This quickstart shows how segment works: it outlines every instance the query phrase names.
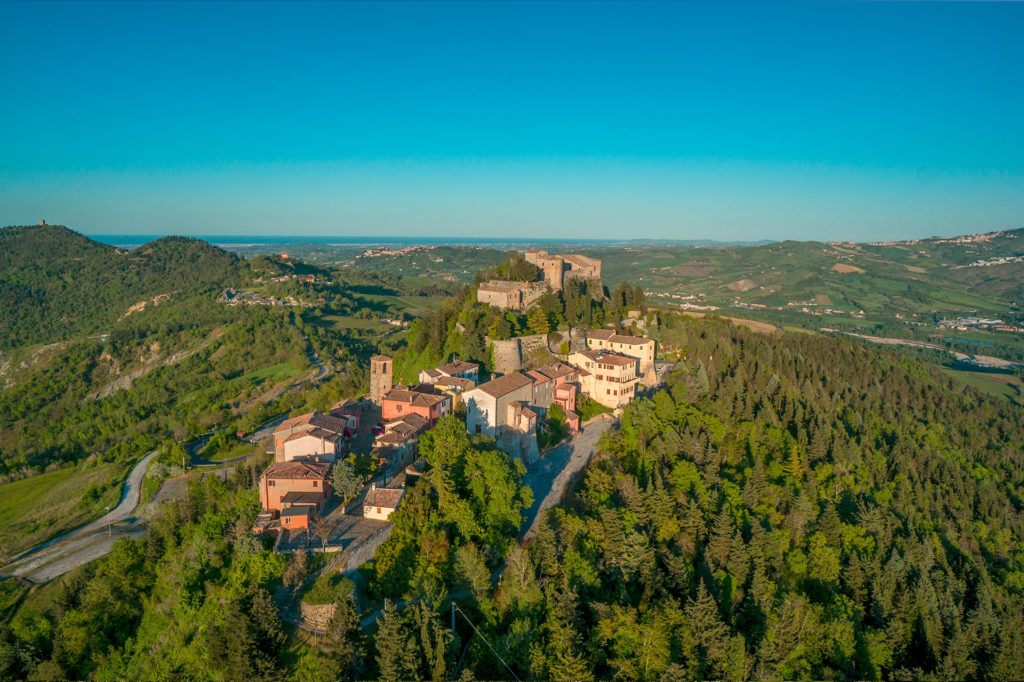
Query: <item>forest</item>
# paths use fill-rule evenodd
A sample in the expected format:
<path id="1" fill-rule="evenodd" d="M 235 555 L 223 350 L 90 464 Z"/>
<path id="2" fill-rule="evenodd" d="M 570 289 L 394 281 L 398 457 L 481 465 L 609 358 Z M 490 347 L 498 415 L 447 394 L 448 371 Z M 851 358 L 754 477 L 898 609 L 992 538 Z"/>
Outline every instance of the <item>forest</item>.
<path id="1" fill-rule="evenodd" d="M 915 359 L 848 340 L 796 334 L 762 335 L 720 321 L 668 317 L 663 322 L 663 344 L 682 355 L 665 388 L 629 406 L 565 503 L 547 511 L 532 542 L 517 541 L 522 511 L 532 500 L 519 464 L 495 450 L 487 438 L 469 438 L 454 420 L 444 421 L 423 440 L 429 470 L 394 517 L 394 534 L 351 582 L 342 582 L 328 635 L 313 642 L 284 621 L 274 599 L 309 566 L 301 555 L 285 559 L 255 546 L 245 531 L 255 512 L 252 469 L 242 468 L 228 484 L 213 479 L 191 489 L 186 503 L 172 505 L 146 539 L 121 542 L 115 552 L 48 587 L 50 598 L 29 600 L 0 631 L 2 677 L 148 679 L 197 676 L 210 679 L 476 679 L 526 679 L 1019 679 L 1024 652 L 1022 525 L 1024 410 L 957 384 Z M 460 610 L 452 633 L 449 611 L 452 600 Z"/>

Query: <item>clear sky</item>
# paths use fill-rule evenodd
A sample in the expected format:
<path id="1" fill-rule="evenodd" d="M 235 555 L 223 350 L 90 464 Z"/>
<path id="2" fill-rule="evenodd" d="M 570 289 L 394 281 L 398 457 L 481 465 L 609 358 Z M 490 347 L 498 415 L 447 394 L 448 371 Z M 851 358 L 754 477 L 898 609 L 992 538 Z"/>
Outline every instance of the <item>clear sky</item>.
<path id="1" fill-rule="evenodd" d="M 1024 227 L 1024 3 L 744 3 L 238 3 L 0 3 L 0 224 L 61 223 L 88 233 L 567 237 L 717 239 L 880 239 Z"/>

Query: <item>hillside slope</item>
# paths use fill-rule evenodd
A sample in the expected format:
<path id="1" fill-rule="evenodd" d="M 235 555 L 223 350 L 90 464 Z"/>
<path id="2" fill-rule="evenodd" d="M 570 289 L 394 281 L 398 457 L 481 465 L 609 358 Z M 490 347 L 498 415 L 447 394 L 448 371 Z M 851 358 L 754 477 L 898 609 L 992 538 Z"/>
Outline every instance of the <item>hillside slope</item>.
<path id="1" fill-rule="evenodd" d="M 196 239 L 172 237 L 157 240 L 132 251 L 126 251 L 96 242 L 63 226 L 0 228 L 0 298 L 5 302 L 0 318 L 0 348 L 11 348 L 31 343 L 50 343 L 82 334 L 103 332 L 134 305 L 163 293 L 185 298 L 196 293 L 219 289 L 238 282 L 245 271 L 244 262 L 235 255 Z"/>

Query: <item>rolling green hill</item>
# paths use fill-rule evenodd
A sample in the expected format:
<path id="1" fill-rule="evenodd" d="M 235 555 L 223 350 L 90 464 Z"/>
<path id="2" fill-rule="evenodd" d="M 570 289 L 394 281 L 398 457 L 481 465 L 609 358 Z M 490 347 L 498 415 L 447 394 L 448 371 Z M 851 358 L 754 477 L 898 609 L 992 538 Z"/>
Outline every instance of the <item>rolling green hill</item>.
<path id="1" fill-rule="evenodd" d="M 5 302 L 0 315 L 0 348 L 8 349 L 30 343 L 51 343 L 85 333 L 104 332 L 133 306 L 163 294 L 185 299 L 197 293 L 217 290 L 242 281 L 245 275 L 244 262 L 236 256 L 199 240 L 181 237 L 162 238 L 129 252 L 97 242 L 61 226 L 0 228 L 0 298 Z"/>

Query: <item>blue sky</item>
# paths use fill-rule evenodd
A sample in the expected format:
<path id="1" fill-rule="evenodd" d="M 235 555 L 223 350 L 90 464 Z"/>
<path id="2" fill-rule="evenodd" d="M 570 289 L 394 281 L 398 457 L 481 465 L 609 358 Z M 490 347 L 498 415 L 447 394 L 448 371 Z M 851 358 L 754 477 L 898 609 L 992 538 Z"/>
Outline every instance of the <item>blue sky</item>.
<path id="1" fill-rule="evenodd" d="M 0 3 L 0 224 L 36 223 L 41 217 L 89 233 L 572 237 L 576 238 L 849 239 L 899 238 L 1023 227 L 1024 219 L 1024 4 L 884 3 L 329 3 Z"/>

